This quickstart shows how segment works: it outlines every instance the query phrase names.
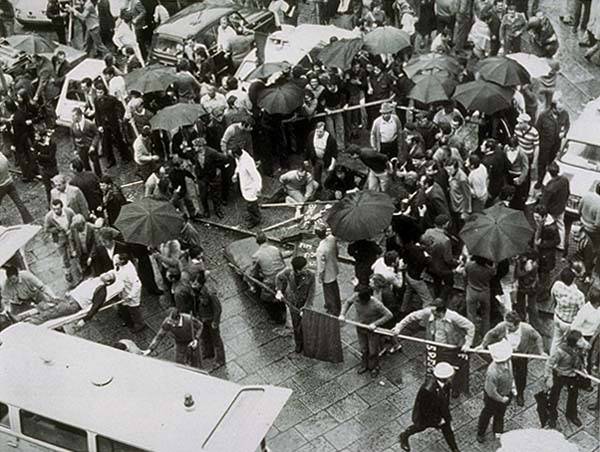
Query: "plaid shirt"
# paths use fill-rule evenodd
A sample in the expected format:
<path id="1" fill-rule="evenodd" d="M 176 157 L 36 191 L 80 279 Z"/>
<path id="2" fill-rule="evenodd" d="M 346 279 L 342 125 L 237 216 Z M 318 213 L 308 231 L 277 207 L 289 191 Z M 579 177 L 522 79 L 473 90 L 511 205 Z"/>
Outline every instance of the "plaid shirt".
<path id="1" fill-rule="evenodd" d="M 578 312 L 585 302 L 584 294 L 577 288 L 576 284 L 572 284 L 568 286 L 561 281 L 556 281 L 552 287 L 551 291 L 551 295 L 556 304 L 555 313 L 559 320 L 569 324 L 573 322 Z"/>

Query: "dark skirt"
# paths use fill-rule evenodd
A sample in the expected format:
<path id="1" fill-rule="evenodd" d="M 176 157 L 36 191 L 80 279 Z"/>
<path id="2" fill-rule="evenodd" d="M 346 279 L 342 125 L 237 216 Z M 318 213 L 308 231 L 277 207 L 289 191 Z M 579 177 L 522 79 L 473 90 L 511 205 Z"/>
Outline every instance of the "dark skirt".
<path id="1" fill-rule="evenodd" d="M 419 9 L 418 14 L 419 18 L 417 23 L 415 24 L 415 28 L 418 33 L 423 35 L 427 35 L 436 29 L 437 24 L 434 9 L 434 0 L 422 0 L 419 4 Z"/>

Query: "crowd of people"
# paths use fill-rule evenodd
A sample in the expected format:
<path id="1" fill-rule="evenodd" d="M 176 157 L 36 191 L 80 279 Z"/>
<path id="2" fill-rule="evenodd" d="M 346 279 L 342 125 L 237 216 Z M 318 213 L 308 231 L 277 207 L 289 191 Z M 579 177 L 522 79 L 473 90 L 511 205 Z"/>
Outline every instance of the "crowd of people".
<path id="1" fill-rule="evenodd" d="M 56 243 L 71 289 L 90 276 L 90 298 L 58 302 L 54 294 L 31 273 L 9 266 L 2 301 L 16 315 L 32 302 L 39 308 L 38 322 L 88 309 L 87 322 L 107 300 L 107 286 L 121 282 L 119 314 L 134 333 L 144 329 L 142 292 L 160 294 L 172 310 L 144 354 L 154 351 L 167 332 L 175 337 L 175 361 L 201 367 L 204 359 L 214 357 L 218 366 L 226 363 L 219 326 L 222 307 L 216 291 L 209 285 L 196 219 L 223 218 L 241 193 L 249 230 L 262 225 L 259 203 L 268 198 L 295 205 L 298 217 L 312 200 L 336 201 L 362 190 L 388 193 L 394 200 L 395 214 L 382 242 L 375 237 L 350 243 L 347 250 L 355 265 L 355 294 L 343 301 L 339 289 L 338 241 L 323 223 L 315 226 L 317 271 L 310 270 L 306 256 L 296 255 L 288 266 L 282 254 L 259 230 L 250 274 L 264 285 L 261 296 L 273 321 L 285 324 L 287 303 L 297 352 L 303 352 L 301 309 L 313 306 L 316 282 L 322 284 L 326 313 L 344 320 L 350 308 L 367 328 L 356 328 L 363 360 L 358 372 L 378 376 L 383 355 L 401 350 L 399 339 L 375 332 L 381 326 L 397 335 L 412 325 L 424 325 L 427 340 L 454 346 L 452 353 L 440 355 L 431 377 L 417 394 L 413 424 L 400 437 L 402 449 L 410 450 L 409 437 L 429 427 L 441 429 L 452 451 L 458 449 L 451 426 L 449 398 L 465 391 L 455 377 L 465 371 L 463 355 L 476 346 L 491 352 L 477 437 L 482 443 L 491 417 L 495 434 L 503 433 L 503 414 L 514 395 L 517 405 L 524 405 L 528 360 L 512 353 L 547 354 L 548 426 L 557 428 L 557 406 L 562 388 L 568 386 L 567 419 L 579 427 L 577 397 L 579 389 L 592 390 L 580 373 L 598 370 L 598 353 L 593 351 L 600 328 L 600 282 L 596 262 L 600 241 L 600 184 L 580 200 L 576 253 L 568 253 L 570 237 L 565 218 L 571 185 L 555 160 L 571 123 L 556 86 L 558 40 L 550 18 L 537 10 L 539 2 L 488 0 L 313 1 L 316 21 L 367 32 L 387 24 L 404 29 L 411 37 L 412 46 L 393 55 L 376 55 L 360 49 L 346 71 L 315 60 L 310 67 L 283 65 L 278 73 L 247 86 L 228 72 L 218 72 L 206 47 L 189 41 L 178 50 L 175 82 L 159 93 L 128 92 L 123 76 L 145 64 L 149 43 L 148 26 L 166 21 L 168 13 L 160 3 L 151 11 L 139 0 L 129 1 L 112 28 L 106 28 L 107 2 L 87 0 L 80 10 L 63 7 L 51 0 L 48 11 L 60 41 L 65 39 L 66 16 L 70 13 L 85 25 L 87 52 L 107 62 L 102 77 L 80 83 L 86 106 L 72 110 L 71 149 L 59 149 L 53 131 L 51 87 L 65 80 L 64 53 L 56 53 L 49 73 L 34 86 L 28 76 L 10 82 L 3 92 L 3 140 L 28 184 L 43 181 L 49 208 L 43 226 Z M 414 83 L 405 70 L 416 54 L 426 51 L 450 58 L 459 69 L 453 76 L 457 84 L 480 79 L 477 63 L 487 57 L 520 52 L 526 48 L 549 61 L 550 74 L 514 88 L 511 106 L 491 115 L 470 110 L 453 99 L 425 105 L 408 98 Z M 143 182 L 144 196 L 171 203 L 185 216 L 185 225 L 179 238 L 150 248 L 125 242 L 115 223 L 127 200 L 110 173 L 133 166 Z M 473 216 L 496 204 L 524 212 L 534 231 L 530 246 L 517 256 L 497 262 L 469 253 L 458 234 Z M 586 58 L 594 58 L 600 45 L 600 9 L 591 1 L 574 1 L 575 9 L 560 19 L 585 33 Z M 290 84 L 302 89 L 302 106 L 287 115 L 269 114 L 257 102 L 262 89 Z M 196 103 L 205 110 L 195 123 L 169 132 L 152 128 L 150 120 L 160 109 L 180 103 Z M 26 224 L 33 220 L 13 184 L 8 160 L 0 153 L 0 199 L 8 193 Z M 299 4 L 275 0 L 264 6 L 277 15 L 279 23 L 296 23 Z M 552 346 L 546 349 L 541 338 L 540 304 L 554 310 Z M 266 196 L 262 179 L 273 178 L 282 189 Z M 71 154 L 70 168 L 58 168 L 57 154 Z M 230 25 L 224 20 L 219 26 L 222 48 Z M 9 13 L 1 6 L 6 34 Z M 469 132 L 478 135 L 471 146 L 465 136 Z"/>

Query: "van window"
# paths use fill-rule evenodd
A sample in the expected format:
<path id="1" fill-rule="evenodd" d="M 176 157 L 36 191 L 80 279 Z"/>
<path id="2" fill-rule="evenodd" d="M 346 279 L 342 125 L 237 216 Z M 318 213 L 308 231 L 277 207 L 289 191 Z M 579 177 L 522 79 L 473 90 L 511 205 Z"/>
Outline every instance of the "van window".
<path id="1" fill-rule="evenodd" d="M 9 409 L 7 405 L 2 403 L 0 403 L 0 426 L 10 427 L 9 416 Z"/>
<path id="2" fill-rule="evenodd" d="M 78 452 L 88 452 L 86 431 L 27 411 L 21 410 L 20 414 L 21 430 L 24 435 L 62 448 Z"/>
<path id="3" fill-rule="evenodd" d="M 127 445 L 111 439 L 101 436 L 97 436 L 96 443 L 97 441 L 97 451 L 100 452 L 147 452 L 142 449 Z"/>

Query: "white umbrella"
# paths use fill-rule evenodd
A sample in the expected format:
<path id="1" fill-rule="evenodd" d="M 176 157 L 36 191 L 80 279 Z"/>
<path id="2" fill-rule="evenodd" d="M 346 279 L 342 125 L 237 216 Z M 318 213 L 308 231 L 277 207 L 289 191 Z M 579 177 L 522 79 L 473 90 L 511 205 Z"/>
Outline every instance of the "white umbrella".
<path id="1" fill-rule="evenodd" d="M 548 430 L 533 428 L 510 431 L 500 436 L 501 447 L 495 452 L 546 452 L 550 451 L 555 452 L 578 452 L 579 450 L 575 444 L 571 443 L 559 432 L 555 430 Z"/>
<path id="2" fill-rule="evenodd" d="M 523 66 L 529 73 L 532 78 L 538 78 L 547 75 L 551 70 L 550 66 L 546 60 L 535 55 L 521 52 L 507 55 L 505 56 L 517 62 Z"/>

